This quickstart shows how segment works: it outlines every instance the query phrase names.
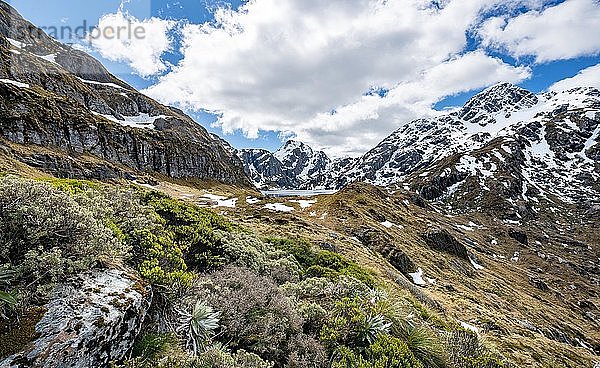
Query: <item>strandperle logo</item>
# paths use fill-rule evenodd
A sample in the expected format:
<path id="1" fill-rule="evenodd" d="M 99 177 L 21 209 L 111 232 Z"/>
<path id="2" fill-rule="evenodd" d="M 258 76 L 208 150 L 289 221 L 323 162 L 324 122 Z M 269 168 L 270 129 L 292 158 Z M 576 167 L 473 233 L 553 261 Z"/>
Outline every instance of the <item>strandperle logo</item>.
<path id="1" fill-rule="evenodd" d="M 129 41 L 139 40 L 147 38 L 147 32 L 143 24 L 134 22 L 126 18 L 117 24 L 109 24 L 98 19 L 83 19 L 75 17 L 69 17 L 69 9 L 73 9 L 73 14 L 78 14 L 81 18 L 81 9 L 91 6 L 79 0 L 59 0 L 60 6 L 55 2 L 41 2 L 37 0 L 10 0 L 6 2 L 16 9 L 26 9 L 34 7 L 37 14 L 48 14 L 47 19 L 41 22 L 33 20 L 38 28 L 33 28 L 23 24 L 11 24 L 10 27 L 16 35 L 27 35 L 26 38 L 33 39 L 40 39 L 45 34 L 67 45 L 73 45 L 92 44 L 99 39 Z M 128 7 L 133 7 L 137 18 L 150 18 L 152 14 L 152 1 L 131 0 L 126 3 Z M 125 2 L 118 0 L 103 0 L 102 8 L 111 9 L 115 12 L 122 12 Z M 60 15 L 56 9 L 61 9 Z"/>

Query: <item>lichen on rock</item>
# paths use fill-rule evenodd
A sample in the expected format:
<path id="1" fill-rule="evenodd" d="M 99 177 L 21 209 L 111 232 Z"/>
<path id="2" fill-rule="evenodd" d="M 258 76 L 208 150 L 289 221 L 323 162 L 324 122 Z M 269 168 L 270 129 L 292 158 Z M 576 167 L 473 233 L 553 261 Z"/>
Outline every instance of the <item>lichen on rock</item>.
<path id="1" fill-rule="evenodd" d="M 0 368 L 34 366 L 47 368 L 70 367 L 105 367 L 112 361 L 121 360 L 132 347 L 141 327 L 142 322 L 151 303 L 152 294 L 148 286 L 141 292 L 138 278 L 131 273 L 119 270 L 92 271 L 78 275 L 67 282 L 57 286 L 53 293 L 51 300 L 45 307 L 47 311 L 35 327 L 37 338 L 23 351 L 13 355 L 0 362 Z"/>

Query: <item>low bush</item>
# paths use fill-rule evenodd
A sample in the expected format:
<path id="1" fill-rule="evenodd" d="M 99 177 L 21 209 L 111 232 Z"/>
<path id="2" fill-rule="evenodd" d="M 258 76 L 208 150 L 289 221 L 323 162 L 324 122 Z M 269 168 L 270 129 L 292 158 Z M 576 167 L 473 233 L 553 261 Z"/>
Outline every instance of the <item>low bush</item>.
<path id="1" fill-rule="evenodd" d="M 271 244 L 267 243 L 252 235 L 239 232 L 229 232 L 217 231 L 222 247 L 223 255 L 224 259 L 227 264 L 247 268 L 258 274 L 269 276 L 279 284 L 298 281 L 300 276 L 300 266 L 293 256 L 282 250 L 278 250 Z"/>
<path id="2" fill-rule="evenodd" d="M 432 331 L 424 327 L 415 326 L 409 322 L 401 321 L 394 324 L 392 329 L 392 333 L 406 343 L 407 347 L 420 362 L 427 368 L 441 368 L 446 367 L 447 361 L 447 356 L 441 341 Z"/>
<path id="3" fill-rule="evenodd" d="M 223 247 L 215 230 L 223 230 L 228 231 L 232 230 L 232 225 L 223 218 L 208 210 L 176 200 L 157 192 L 143 192 L 142 197 L 142 203 L 149 205 L 160 217 L 161 223 L 161 229 L 171 236 L 173 242 L 182 254 L 183 262 L 190 270 L 204 272 L 220 268 L 226 263 Z"/>
<path id="4" fill-rule="evenodd" d="M 448 353 L 450 366 L 458 368 L 507 368 L 512 366 L 501 357 L 500 354 L 496 353 L 484 345 L 475 333 L 463 329 L 459 329 L 448 334 L 445 344 L 446 349 Z"/>
<path id="5" fill-rule="evenodd" d="M 198 297 L 206 302 L 216 310 L 221 312 L 221 321 L 222 329 L 220 335 L 220 340 L 229 342 L 232 349 L 243 349 L 259 355 L 263 358 L 271 361 L 283 363 L 289 354 L 289 344 L 293 336 L 301 332 L 302 321 L 293 303 L 281 293 L 273 280 L 267 277 L 257 275 L 246 269 L 231 267 L 201 277 L 199 281 Z"/>
<path id="6" fill-rule="evenodd" d="M 405 342 L 390 335 L 385 334 L 379 336 L 376 341 L 368 347 L 362 352 L 345 346 L 341 346 L 336 349 L 333 356 L 332 368 L 424 368 L 424 366 L 412 353 L 408 348 Z"/>
<path id="7" fill-rule="evenodd" d="M 384 367 L 397 368 L 424 368 L 423 364 L 417 359 L 409 349 L 405 342 L 390 335 L 384 335 L 379 336 L 377 340 L 367 349 L 366 355 L 374 368 Z"/>
<path id="8" fill-rule="evenodd" d="M 21 290 L 27 299 L 36 298 L 30 293 L 36 293 L 37 288 L 49 284 L 59 282 L 69 275 L 98 265 L 117 263 L 126 256 L 129 248 L 115 236 L 113 232 L 105 226 L 105 219 L 101 211 L 83 206 L 76 201 L 73 196 L 54 187 L 50 184 L 7 176 L 0 179 L 0 264 L 8 264 L 15 272 L 15 283 L 22 286 L 29 285 L 28 290 Z"/>
<path id="9" fill-rule="evenodd" d="M 365 348 L 371 345 L 380 335 L 389 333 L 392 323 L 387 320 L 380 312 L 377 305 L 368 300 L 357 298 L 344 298 L 335 304 L 334 310 L 328 320 L 323 326 L 320 332 L 320 339 L 330 350 L 334 350 L 340 346 L 348 346 L 354 348 Z"/>
<path id="10" fill-rule="evenodd" d="M 276 238 L 268 238 L 266 241 L 274 246 L 278 249 L 286 252 L 292 255 L 301 267 L 305 277 L 325 277 L 335 279 L 342 275 L 353 277 L 371 287 L 375 287 L 375 282 L 371 274 L 354 262 L 349 260 L 337 253 L 329 251 L 315 249 L 310 243 L 305 240 L 295 240 Z"/>
<path id="11" fill-rule="evenodd" d="M 262 358 L 255 354 L 240 350 L 235 353 L 231 353 L 218 346 L 209 350 L 198 357 L 196 368 L 274 368 L 274 363 L 263 360 Z"/>
<path id="12" fill-rule="evenodd" d="M 289 345 L 289 354 L 285 368 L 304 368 L 323 367 L 327 366 L 328 358 L 325 348 L 313 337 L 303 334 L 299 334 L 292 338 Z"/>

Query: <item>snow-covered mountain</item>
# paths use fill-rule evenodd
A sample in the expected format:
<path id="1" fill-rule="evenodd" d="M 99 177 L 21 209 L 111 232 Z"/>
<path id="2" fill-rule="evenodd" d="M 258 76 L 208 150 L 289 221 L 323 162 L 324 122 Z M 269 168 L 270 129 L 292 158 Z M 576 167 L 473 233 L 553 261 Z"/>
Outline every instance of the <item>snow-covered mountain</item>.
<path id="1" fill-rule="evenodd" d="M 554 195 L 567 202 L 598 201 L 600 173 L 600 91 L 592 88 L 578 88 L 562 92 L 551 92 L 538 95 L 507 83 L 494 86 L 475 96 L 461 109 L 432 119 L 417 120 L 403 126 L 358 160 L 337 182 L 342 185 L 355 181 L 365 181 L 380 185 L 388 185 L 404 181 L 412 183 L 426 198 L 433 199 L 459 191 L 469 177 L 476 177 L 482 191 L 492 191 L 489 186 L 500 183 L 512 193 L 504 193 L 509 199 L 518 191 L 522 199 L 537 192 L 540 196 Z M 474 191 L 472 186 L 465 191 Z"/>
<path id="2" fill-rule="evenodd" d="M 403 179 L 407 175 L 450 155 L 481 147 L 499 134 L 514 121 L 517 121 L 521 118 L 513 113 L 536 105 L 539 100 L 534 94 L 510 84 L 499 84 L 484 91 L 470 99 L 462 109 L 430 119 L 419 119 L 404 125 L 385 139 L 381 143 L 361 157 L 350 170 L 343 175 L 346 183 L 359 180 L 381 185 L 389 185 Z"/>
<path id="3" fill-rule="evenodd" d="M 259 189 L 313 189 L 321 187 L 328 181 L 327 175 L 330 171 L 331 161 L 324 152 L 314 150 L 306 144 L 296 141 L 290 140 L 274 153 L 265 150 L 255 149 L 245 149 L 237 151 L 238 156 L 244 164 L 246 173 L 254 182 Z"/>
<path id="4" fill-rule="evenodd" d="M 409 186 L 427 199 L 444 199 L 463 192 L 487 198 L 491 196 L 504 198 L 508 201 L 531 201 L 550 196 L 569 202 L 585 202 L 596 206 L 600 192 L 600 91 L 593 88 L 577 88 L 566 91 L 535 94 L 509 83 L 503 83 L 491 87 L 473 97 L 462 108 L 430 118 L 416 120 L 405 124 L 375 147 L 358 159 L 331 160 L 322 152 L 317 152 L 306 145 L 296 141 L 290 141 L 272 155 L 268 151 L 244 150 L 238 153 L 245 165 L 247 173 L 261 186 L 288 188 L 318 188 L 339 189 L 357 180 L 384 186 L 399 184 Z"/>

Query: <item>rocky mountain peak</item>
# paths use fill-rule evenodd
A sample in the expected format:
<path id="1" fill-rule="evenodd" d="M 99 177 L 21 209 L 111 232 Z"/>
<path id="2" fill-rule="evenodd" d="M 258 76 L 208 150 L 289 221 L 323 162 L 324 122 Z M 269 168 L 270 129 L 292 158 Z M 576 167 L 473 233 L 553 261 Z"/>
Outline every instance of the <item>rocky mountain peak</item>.
<path id="1" fill-rule="evenodd" d="M 471 98 L 458 113 L 459 117 L 465 120 L 478 120 L 472 122 L 478 122 L 485 115 L 492 117 L 493 114 L 504 113 L 509 113 L 534 106 L 539 102 L 538 97 L 531 92 L 515 85 L 511 83 L 501 83 L 490 87 L 479 93 Z"/>
<path id="2" fill-rule="evenodd" d="M 288 140 L 285 144 L 274 153 L 274 156 L 283 162 L 287 160 L 291 157 L 297 156 L 301 154 L 305 154 L 311 157 L 314 153 L 313 149 L 305 143 L 295 140 Z"/>
<path id="3" fill-rule="evenodd" d="M 265 189 L 310 189 L 324 186 L 328 180 L 327 176 L 331 171 L 332 161 L 324 152 L 315 150 L 305 143 L 295 140 L 289 140 L 279 149 L 273 153 L 265 150 L 249 149 L 238 150 L 237 154 L 244 164 L 245 171 L 251 178 L 257 187 Z"/>

